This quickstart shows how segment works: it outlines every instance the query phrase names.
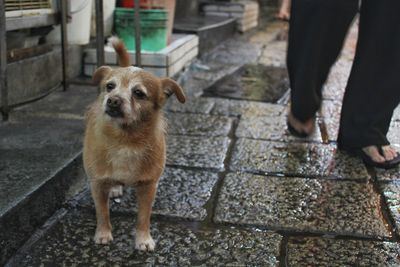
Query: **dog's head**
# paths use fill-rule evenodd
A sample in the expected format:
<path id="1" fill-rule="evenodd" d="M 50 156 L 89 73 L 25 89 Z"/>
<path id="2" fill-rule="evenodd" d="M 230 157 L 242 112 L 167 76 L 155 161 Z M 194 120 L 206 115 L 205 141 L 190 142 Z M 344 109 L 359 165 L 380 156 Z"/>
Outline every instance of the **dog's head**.
<path id="1" fill-rule="evenodd" d="M 93 80 L 95 84 L 100 86 L 101 92 L 99 99 L 101 103 L 101 111 L 106 118 L 114 121 L 121 125 L 130 126 L 140 125 L 141 122 L 149 121 L 154 117 L 153 114 L 158 112 L 164 105 L 168 97 L 174 94 L 181 103 L 185 103 L 185 96 L 181 87 L 174 81 L 168 78 L 161 79 L 137 67 L 112 68 L 107 66 L 102 66 L 96 70 L 93 76 Z"/>

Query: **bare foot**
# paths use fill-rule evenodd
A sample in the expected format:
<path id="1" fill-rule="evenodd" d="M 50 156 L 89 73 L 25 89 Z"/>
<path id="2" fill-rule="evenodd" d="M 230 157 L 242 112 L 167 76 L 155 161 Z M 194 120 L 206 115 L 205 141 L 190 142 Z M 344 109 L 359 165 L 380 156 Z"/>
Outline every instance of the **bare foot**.
<path id="1" fill-rule="evenodd" d="M 274 17 L 277 19 L 288 21 L 290 19 L 290 15 L 289 12 L 281 10 L 280 10 L 278 14 Z"/>
<path id="2" fill-rule="evenodd" d="M 291 112 L 290 112 L 288 116 L 288 122 L 297 132 L 307 134 L 305 135 L 310 135 L 314 132 L 315 126 L 315 119 L 313 118 L 310 119 L 305 122 L 302 122 L 295 118 Z"/>
<path id="3" fill-rule="evenodd" d="M 395 149 L 388 145 L 384 146 L 382 146 L 383 155 L 380 154 L 378 150 L 377 146 L 368 146 L 363 148 L 362 150 L 374 161 L 380 163 L 382 163 L 386 161 L 390 161 L 397 157 L 397 153 Z"/>
<path id="4" fill-rule="evenodd" d="M 385 159 L 390 161 L 391 160 L 392 160 L 397 157 L 398 154 L 396 150 L 389 145 L 382 147 L 383 153 L 385 157 Z"/>
<path id="5" fill-rule="evenodd" d="M 277 15 L 275 17 L 278 19 L 285 20 L 289 20 L 290 18 L 290 0 L 282 0 L 281 6 L 279 11 Z"/>

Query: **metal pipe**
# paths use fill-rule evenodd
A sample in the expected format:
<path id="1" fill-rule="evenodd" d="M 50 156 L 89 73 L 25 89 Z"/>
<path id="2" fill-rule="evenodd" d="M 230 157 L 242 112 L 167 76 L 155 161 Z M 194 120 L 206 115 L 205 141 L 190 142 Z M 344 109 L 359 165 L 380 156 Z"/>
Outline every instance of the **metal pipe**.
<path id="1" fill-rule="evenodd" d="M 97 62 L 97 67 L 103 66 L 105 62 L 104 61 L 104 34 L 103 13 L 103 0 L 95 0 L 96 20 L 96 42 L 97 50 L 96 48 Z M 100 93 L 100 89 L 98 86 L 98 93 Z"/>
<path id="2" fill-rule="evenodd" d="M 0 79 L 1 101 L 1 110 L 3 121 L 7 121 L 9 116 L 8 96 L 7 77 L 7 55 L 6 32 L 6 21 L 5 8 L 5 4 L 4 0 L 0 0 Z"/>
<path id="3" fill-rule="evenodd" d="M 65 92 L 68 88 L 68 79 L 67 75 L 68 61 L 68 47 L 67 26 L 67 0 L 61 0 L 60 10 L 61 16 L 61 36 L 62 56 L 62 81 L 63 89 Z"/>
<path id="4" fill-rule="evenodd" d="M 135 12 L 134 16 L 135 28 L 135 46 L 136 66 L 141 67 L 141 36 L 140 17 L 140 5 L 139 0 L 135 0 Z"/>

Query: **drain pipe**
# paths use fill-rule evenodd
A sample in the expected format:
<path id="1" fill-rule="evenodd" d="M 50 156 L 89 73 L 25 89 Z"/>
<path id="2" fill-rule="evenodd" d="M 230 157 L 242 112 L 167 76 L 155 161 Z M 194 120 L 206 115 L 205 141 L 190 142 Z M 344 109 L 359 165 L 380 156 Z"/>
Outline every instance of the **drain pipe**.
<path id="1" fill-rule="evenodd" d="M 2 117 L 3 121 L 7 121 L 9 114 L 8 98 L 7 77 L 7 55 L 6 32 L 6 21 L 5 8 L 5 4 L 4 0 L 0 0 L 0 79 L 1 101 L 1 109 Z"/>
<path id="2" fill-rule="evenodd" d="M 135 12 L 134 16 L 135 26 L 135 50 L 136 62 L 136 66 L 141 68 L 141 36 L 140 17 L 140 12 L 139 14 L 140 9 L 140 5 L 139 0 L 135 0 Z"/>
<path id="3" fill-rule="evenodd" d="M 103 66 L 104 64 L 104 35 L 103 14 L 103 0 L 96 0 L 95 2 L 96 16 L 96 43 L 97 47 L 96 51 L 97 57 L 97 67 Z M 100 94 L 100 87 L 98 87 L 98 94 Z"/>

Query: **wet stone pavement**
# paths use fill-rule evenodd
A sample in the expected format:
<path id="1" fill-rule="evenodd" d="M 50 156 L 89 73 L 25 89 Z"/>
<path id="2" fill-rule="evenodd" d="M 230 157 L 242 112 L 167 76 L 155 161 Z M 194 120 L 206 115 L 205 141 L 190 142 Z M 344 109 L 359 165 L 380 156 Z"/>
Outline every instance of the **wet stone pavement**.
<path id="1" fill-rule="evenodd" d="M 235 72 L 242 64 L 262 64 L 268 67 L 284 67 L 285 35 L 284 24 L 276 22 L 264 29 L 229 41 L 200 63 L 214 68 L 207 70 L 193 68 L 185 78 L 189 99 L 185 106 L 171 100 L 166 107 L 166 116 L 169 122 L 167 167 L 161 180 L 154 205 L 151 230 L 156 243 L 155 252 L 146 253 L 134 251 L 136 204 L 133 189 L 125 189 L 122 198 L 111 200 L 111 213 L 114 241 L 108 245 L 94 245 L 93 238 L 96 223 L 93 203 L 87 188 L 68 203 L 33 236 L 12 260 L 9 266 L 400 266 L 399 228 L 400 224 L 400 168 L 386 172 L 365 167 L 361 161 L 337 150 L 336 139 L 340 113 L 340 103 L 351 63 L 351 39 L 335 66 L 324 91 L 324 105 L 318 115 L 318 126 L 315 133 L 306 140 L 292 137 L 286 132 L 287 100 L 284 96 L 276 103 L 224 98 L 212 96 L 201 97 L 203 88 L 191 87 L 215 83 L 226 72 Z M 389 134 L 394 142 L 399 145 L 400 113 L 397 109 Z M 230 60 L 225 56 L 242 53 L 244 58 Z"/>

